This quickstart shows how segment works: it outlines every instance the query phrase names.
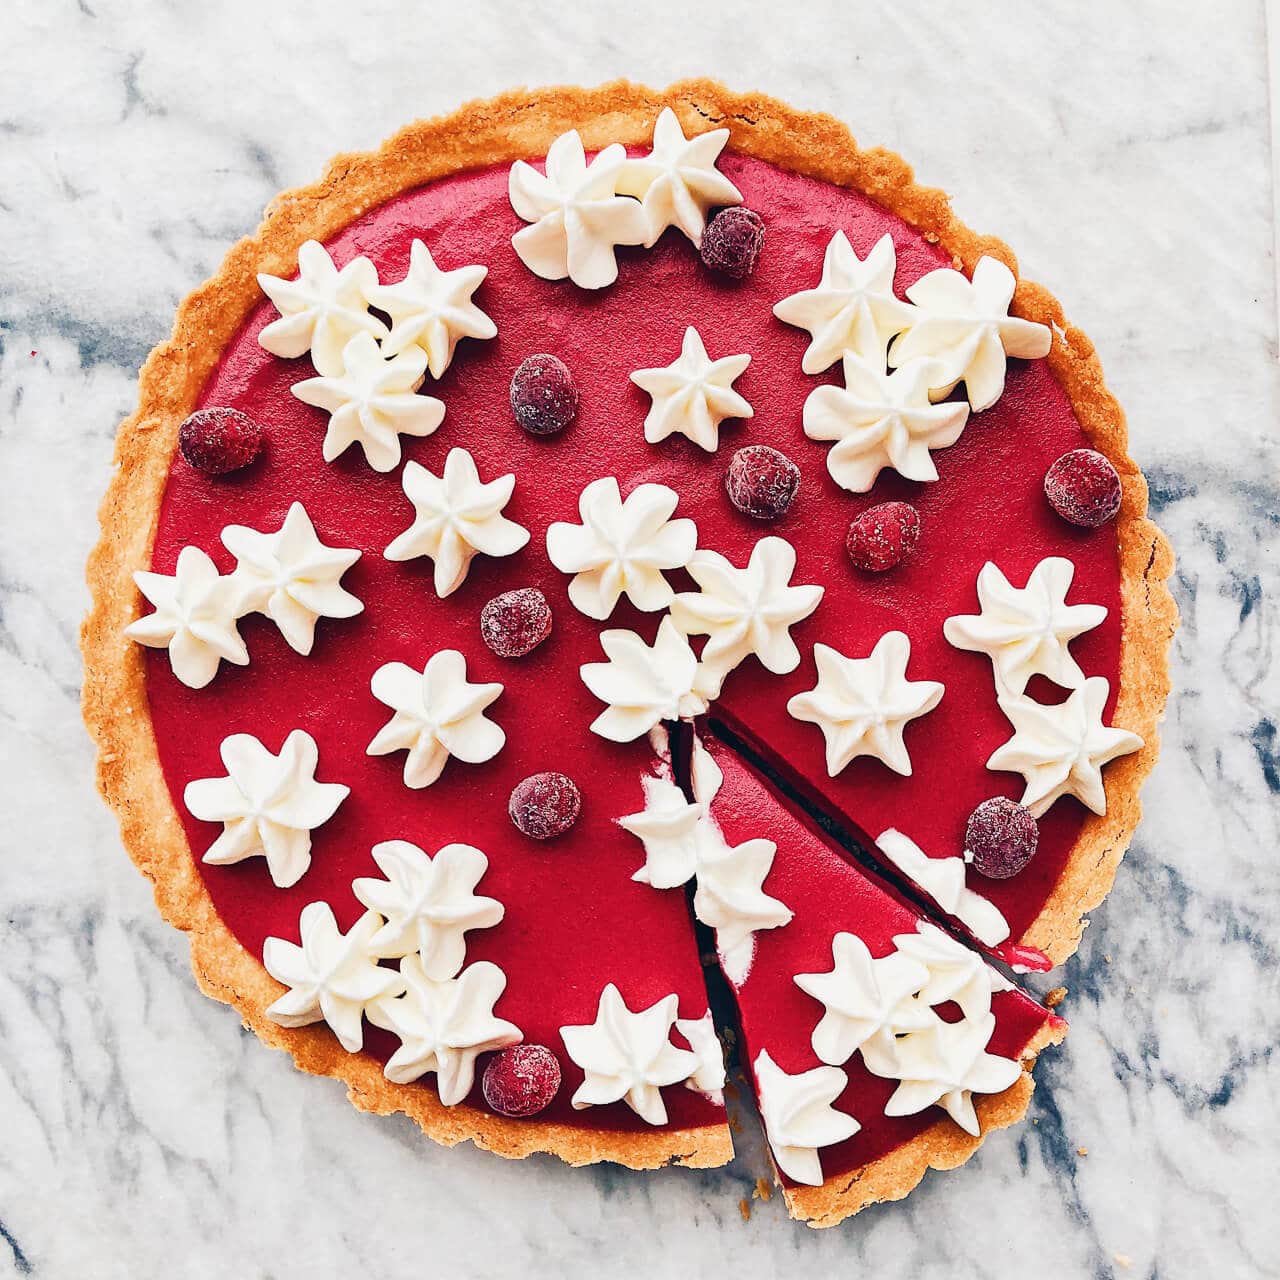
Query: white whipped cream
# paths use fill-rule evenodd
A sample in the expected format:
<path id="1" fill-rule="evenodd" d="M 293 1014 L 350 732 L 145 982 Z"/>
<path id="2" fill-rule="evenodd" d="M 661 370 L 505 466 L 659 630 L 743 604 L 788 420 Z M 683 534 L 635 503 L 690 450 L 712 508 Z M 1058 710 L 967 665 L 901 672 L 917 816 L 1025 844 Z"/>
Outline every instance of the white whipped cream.
<path id="1" fill-rule="evenodd" d="M 549 558 L 557 569 L 574 575 L 567 590 L 571 601 L 583 614 L 597 620 L 607 619 L 624 593 L 638 609 L 650 612 L 665 609 L 675 594 L 662 572 L 686 566 L 695 550 L 698 530 L 692 519 L 671 519 L 678 502 L 677 492 L 665 485 L 649 483 L 638 485 L 623 501 L 616 477 L 597 478 L 583 489 L 579 501 L 580 524 L 554 522 L 547 528 L 546 543 Z"/>
<path id="2" fill-rule="evenodd" d="M 917 923 L 915 932 L 896 935 L 893 940 L 897 951 L 922 964 L 928 971 L 928 980 L 916 995 L 919 1000 L 930 1007 L 953 1001 L 959 1005 L 964 1016 L 969 1019 L 983 1018 L 991 1009 L 991 994 L 1013 988 L 1011 984 L 996 970 L 985 962 L 974 952 L 929 922 L 921 920 Z"/>
<path id="3" fill-rule="evenodd" d="M 704 806 L 686 801 L 683 791 L 669 778 L 646 776 L 641 779 L 646 803 L 641 811 L 618 818 L 619 825 L 642 842 L 645 855 L 645 864 L 633 874 L 632 879 L 658 889 L 668 889 L 683 884 L 695 875 L 715 832 L 706 821 Z"/>
<path id="4" fill-rule="evenodd" d="M 570 279 L 581 288 L 594 289 L 611 285 L 617 277 L 615 246 L 644 244 L 648 231 L 648 220 L 642 205 L 632 198 L 617 195 L 617 186 L 626 158 L 625 147 L 616 143 L 602 149 L 588 165 L 580 135 L 573 129 L 554 140 L 546 156 L 544 175 L 524 161 L 515 161 L 509 175 L 509 197 L 516 214 L 530 224 L 512 236 L 512 244 L 524 264 L 538 276 L 549 280 Z"/>
<path id="5" fill-rule="evenodd" d="M 368 291 L 377 286 L 377 272 L 371 260 L 360 255 L 338 270 L 324 247 L 312 239 L 300 246 L 298 253 L 299 276 L 292 281 L 262 273 L 257 276 L 258 284 L 275 305 L 281 317 L 265 326 L 258 336 L 261 347 L 282 358 L 297 358 L 310 351 L 313 365 L 320 375 L 337 376 L 343 371 L 343 351 L 349 340 L 361 332 L 377 340 L 387 335 L 385 324 L 369 312 Z"/>
<path id="6" fill-rule="evenodd" d="M 934 363 L 933 398 L 943 399 L 961 381 L 965 381 L 968 400 L 975 413 L 989 408 L 1003 394 L 1008 356 L 1026 359 L 1046 357 L 1052 345 L 1052 332 L 1047 326 L 1007 315 L 1017 282 L 1008 267 L 996 258 L 982 257 L 974 268 L 972 282 L 953 269 L 943 268 L 929 272 L 906 290 L 907 297 L 917 309 L 911 327 L 893 343 L 888 354 L 889 365 L 896 367 L 924 358 Z"/>
<path id="7" fill-rule="evenodd" d="M 731 134 L 728 128 L 715 129 L 687 139 L 674 112 L 668 107 L 662 110 L 655 125 L 652 150 L 648 156 L 625 159 L 616 184 L 619 193 L 640 198 L 648 228 L 643 244 L 651 248 L 668 226 L 676 226 L 696 247 L 700 245 L 708 212 L 713 207 L 741 204 L 742 194 L 716 167 L 716 162 Z"/>
<path id="8" fill-rule="evenodd" d="M 409 266 L 405 278 L 394 284 L 369 287 L 365 292 L 369 303 L 390 315 L 393 326 L 381 344 L 384 356 L 394 356 L 414 346 L 424 351 L 431 376 L 438 380 L 451 363 L 458 342 L 463 336 L 487 341 L 497 335 L 497 326 L 471 299 L 488 274 L 486 266 L 470 265 L 448 271 L 440 270 L 423 240 L 415 238 L 411 245 Z"/>
<path id="9" fill-rule="evenodd" d="M 318 900 L 303 908 L 299 918 L 300 945 L 274 936 L 265 939 L 262 963 L 272 977 L 290 988 L 265 1010 L 268 1017 L 281 1026 L 295 1028 L 325 1020 L 347 1053 L 359 1052 L 363 1045 L 362 1015 L 378 1002 L 397 995 L 404 987 L 402 976 L 392 969 L 379 966 L 368 944 L 383 922 L 375 913 L 366 912 L 345 935 L 339 930 L 331 906 Z"/>
<path id="10" fill-rule="evenodd" d="M 569 1057 L 586 1075 L 571 1099 L 574 1109 L 623 1101 L 649 1125 L 664 1125 L 668 1120 L 660 1088 L 686 1081 L 706 1067 L 697 1054 L 677 1047 L 669 1039 L 677 1018 L 678 998 L 673 992 L 641 1012 L 630 1012 L 615 984 L 609 983 L 601 993 L 594 1023 L 559 1028 Z"/>
<path id="11" fill-rule="evenodd" d="M 675 1028 L 687 1040 L 698 1064 L 685 1081 L 686 1088 L 702 1094 L 715 1104 L 723 1105 L 723 1092 L 726 1076 L 722 1046 L 716 1032 L 711 1012 L 709 1009 L 700 1019 L 676 1019 Z"/>
<path id="12" fill-rule="evenodd" d="M 202 689 L 212 681 L 222 660 L 241 666 L 249 664 L 249 655 L 237 628 L 237 620 L 242 615 L 240 586 L 229 576 L 221 577 L 211 559 L 200 549 L 190 545 L 180 551 L 173 576 L 139 570 L 132 575 L 139 590 L 155 610 L 125 627 L 124 635 L 138 643 L 151 648 L 167 648 L 170 664 L 176 678 L 189 688 Z"/>
<path id="13" fill-rule="evenodd" d="M 676 433 L 684 435 L 708 453 L 718 448 L 720 424 L 727 418 L 746 419 L 753 416 L 752 406 L 731 386 L 750 364 L 751 355 L 743 354 L 711 359 L 697 330 L 691 325 L 686 328 L 680 356 L 668 366 L 633 371 L 630 379 L 651 397 L 652 403 L 644 424 L 645 440 L 654 445 Z"/>
<path id="14" fill-rule="evenodd" d="M 884 367 L 889 341 L 912 325 L 914 308 L 894 295 L 893 284 L 897 259 L 892 237 L 886 232 L 863 259 L 859 259 L 843 231 L 837 231 L 826 247 L 820 284 L 787 297 L 773 307 L 774 314 L 786 323 L 808 330 L 812 338 L 801 363 L 806 374 L 818 374 L 846 355 L 854 355 L 873 365 Z"/>
<path id="15" fill-rule="evenodd" d="M 224 823 L 224 831 L 203 855 L 203 862 L 213 865 L 230 865 L 258 855 L 265 858 L 274 885 L 289 889 L 304 875 L 311 863 L 311 831 L 328 820 L 351 791 L 346 785 L 315 781 L 319 750 L 312 736 L 297 728 L 287 736 L 279 755 L 273 755 L 258 739 L 248 734 L 233 734 L 223 739 L 219 751 L 228 776 L 193 780 L 184 789 L 184 804 L 198 820 Z"/>
<path id="16" fill-rule="evenodd" d="M 1144 739 L 1128 730 L 1105 726 L 1102 719 L 1111 686 L 1104 677 L 1089 677 L 1059 705 L 1041 705 L 1026 697 L 1000 696 L 998 704 L 1014 728 L 1014 735 L 994 752 L 987 762 L 987 768 L 1021 773 L 1027 784 L 1020 802 L 1038 818 L 1062 795 L 1073 795 L 1099 816 L 1106 813 L 1106 795 L 1101 770 L 1108 762 L 1141 748 Z"/>
<path id="17" fill-rule="evenodd" d="M 224 528 L 220 536 L 224 546 L 238 559 L 234 577 L 240 593 L 240 609 L 264 614 L 276 623 L 289 646 L 302 655 L 309 655 L 314 645 L 315 622 L 321 617 L 344 619 L 361 613 L 364 604 L 340 585 L 341 576 L 361 557 L 359 550 L 326 546 L 320 541 L 303 503 L 293 502 L 280 529 L 270 534 L 234 524 Z"/>
<path id="18" fill-rule="evenodd" d="M 368 745 L 368 755 L 383 755 L 402 750 L 408 751 L 403 774 L 405 785 L 416 790 L 436 782 L 451 755 L 466 763 L 482 763 L 496 756 L 507 740 L 501 727 L 482 714 L 503 692 L 502 683 L 468 684 L 466 677 L 466 659 L 458 650 L 446 649 L 431 656 L 421 674 L 403 663 L 391 662 L 376 669 L 370 682 L 374 697 L 393 709 L 393 716 Z"/>
<path id="19" fill-rule="evenodd" d="M 970 409 L 964 404 L 930 402 L 930 390 L 941 372 L 927 361 L 912 362 L 892 372 L 848 354 L 843 359 L 844 387 L 822 385 L 806 398 L 802 417 L 804 433 L 812 440 L 834 443 L 827 456 L 828 471 L 838 485 L 854 493 L 869 492 L 882 469 L 890 467 L 909 480 L 925 482 L 937 481 L 938 475 L 930 451 L 954 445 L 964 430 Z"/>
<path id="20" fill-rule="evenodd" d="M 958 615 L 947 618 L 943 626 L 946 639 L 956 648 L 984 653 L 990 656 L 998 692 L 1019 695 L 1033 675 L 1043 675 L 1065 689 L 1079 687 L 1085 676 L 1069 651 L 1070 641 L 1100 624 L 1107 615 L 1106 607 L 1088 604 L 1066 605 L 1066 596 L 1074 575 L 1075 564 L 1063 557 L 1047 557 L 1035 565 L 1023 589 L 1014 588 L 1001 570 L 992 562 L 985 563 L 976 580 L 980 611 L 978 615 Z"/>
<path id="21" fill-rule="evenodd" d="M 441 599 L 451 594 L 465 581 L 473 558 L 478 553 L 496 557 L 511 555 L 523 548 L 529 540 L 529 531 L 501 514 L 513 494 L 515 474 L 502 475 L 489 482 L 481 482 L 473 456 L 466 449 L 455 447 L 448 453 L 441 477 L 411 460 L 402 473 L 402 487 L 415 509 L 414 523 L 391 542 L 384 553 L 386 559 L 397 562 L 425 556 L 434 561 L 434 587 Z"/>
<path id="22" fill-rule="evenodd" d="M 833 1105 L 847 1086 L 847 1074 L 837 1066 L 822 1066 L 794 1074 L 787 1073 L 776 1064 L 767 1051 L 762 1050 L 755 1059 L 754 1066 L 762 1118 L 775 1162 L 780 1171 L 795 1182 L 815 1186 L 824 1183 L 819 1149 L 834 1145 L 855 1135 L 862 1126 L 852 1116 L 837 1110 Z"/>
<path id="23" fill-rule="evenodd" d="M 933 681 L 907 681 L 906 669 L 910 656 L 910 641 L 904 633 L 894 630 L 882 636 L 867 659 L 852 659 L 823 644 L 815 645 L 814 653 L 818 674 L 816 687 L 789 699 L 788 712 L 796 719 L 818 725 L 826 741 L 826 767 L 833 778 L 858 756 L 872 756 L 903 776 L 911 775 L 911 763 L 904 739 L 905 725 L 933 709 L 943 696 L 944 685 Z"/>
<path id="24" fill-rule="evenodd" d="M 434 397 L 415 394 L 424 379 L 428 355 L 420 348 L 411 346 L 387 361 L 371 333 L 359 333 L 342 348 L 340 368 L 293 385 L 290 392 L 299 400 L 330 413 L 322 448 L 324 461 L 332 462 L 353 444 L 359 444 L 371 469 L 384 474 L 399 465 L 402 456 L 401 435 L 424 438 L 433 434 L 444 418 L 445 405 Z"/>
<path id="25" fill-rule="evenodd" d="M 465 961 L 467 931 L 492 927 L 502 920 L 505 912 L 501 902 L 474 892 L 489 865 L 486 856 L 473 846 L 457 843 L 446 844 L 432 857 L 414 843 L 394 839 L 372 846 L 372 857 L 385 878 L 356 878 L 351 885 L 356 899 L 385 921 L 369 941 L 372 952 L 380 957 L 399 958 L 417 951 L 427 978 L 438 981 L 456 976 Z"/>

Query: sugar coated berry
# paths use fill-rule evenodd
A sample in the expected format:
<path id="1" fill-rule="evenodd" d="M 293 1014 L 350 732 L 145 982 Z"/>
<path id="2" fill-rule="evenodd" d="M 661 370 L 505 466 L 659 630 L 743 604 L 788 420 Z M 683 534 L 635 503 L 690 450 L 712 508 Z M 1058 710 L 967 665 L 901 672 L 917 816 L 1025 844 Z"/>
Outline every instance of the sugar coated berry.
<path id="1" fill-rule="evenodd" d="M 518 425 L 530 434 L 541 435 L 555 434 L 570 424 L 577 413 L 578 395 L 573 377 L 568 367 L 556 356 L 544 353 L 528 356 L 516 369 L 510 385 L 510 403 Z"/>
<path id="2" fill-rule="evenodd" d="M 523 1117 L 535 1114 L 546 1108 L 558 1092 L 561 1081 L 561 1067 L 554 1053 L 540 1044 L 518 1044 L 503 1050 L 490 1060 L 482 1075 L 482 1091 L 486 1104 L 497 1114 L 510 1117 Z"/>
<path id="3" fill-rule="evenodd" d="M 1046 473 L 1044 486 L 1047 498 L 1057 513 L 1071 524 L 1086 528 L 1098 528 L 1116 516 L 1121 504 L 1121 483 L 1116 469 L 1104 455 L 1092 449 L 1077 449 L 1066 453 L 1056 460 Z"/>
<path id="4" fill-rule="evenodd" d="M 1006 797 L 995 797 L 982 802 L 973 810 L 966 825 L 964 857 L 980 874 L 993 879 L 1008 879 L 1024 868 L 1037 851 L 1039 833 L 1037 821 L 1027 808 Z"/>
<path id="5" fill-rule="evenodd" d="M 725 478 L 725 488 L 732 503 L 740 511 L 757 519 L 776 520 L 787 512 L 798 490 L 800 483 L 800 469 L 785 454 L 767 445 L 752 445 L 737 450 L 731 460 Z"/>
<path id="6" fill-rule="evenodd" d="M 895 501 L 877 505 L 864 512 L 851 523 L 846 539 L 846 551 L 856 567 L 871 572 L 882 572 L 894 567 L 913 552 L 918 541 L 921 525 L 919 513 L 911 504 Z"/>
<path id="7" fill-rule="evenodd" d="M 255 459 L 262 447 L 263 433 L 261 426 L 250 416 L 230 408 L 220 407 L 197 410 L 184 421 L 179 430 L 179 447 L 186 461 L 195 468 L 208 474 L 223 474 L 243 468 Z"/>
<path id="8" fill-rule="evenodd" d="M 482 638 L 489 649 L 500 657 L 511 658 L 524 656 L 545 640 L 552 630 L 552 612 L 544 594 L 536 588 L 520 588 L 503 593 L 489 600 L 480 613 L 480 627 Z"/>
<path id="9" fill-rule="evenodd" d="M 509 814 L 513 823 L 520 832 L 534 839 L 548 840 L 564 834 L 575 824 L 581 809 L 581 794 L 573 780 L 560 772 L 544 772 L 527 777 L 512 790 L 509 801 Z"/>
<path id="10" fill-rule="evenodd" d="M 700 247 L 701 260 L 708 268 L 736 279 L 743 279 L 754 270 L 764 239 L 764 222 L 758 214 L 744 207 L 736 206 L 724 209 L 714 216 L 705 228 Z"/>

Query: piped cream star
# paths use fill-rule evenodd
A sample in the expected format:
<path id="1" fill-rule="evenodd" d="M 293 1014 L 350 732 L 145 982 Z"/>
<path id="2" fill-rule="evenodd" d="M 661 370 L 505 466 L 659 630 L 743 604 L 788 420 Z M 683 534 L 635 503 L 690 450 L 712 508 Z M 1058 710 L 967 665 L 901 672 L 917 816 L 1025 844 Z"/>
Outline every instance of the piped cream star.
<path id="1" fill-rule="evenodd" d="M 824 1183 L 819 1149 L 842 1142 L 857 1133 L 862 1126 L 851 1116 L 835 1109 L 834 1104 L 847 1087 L 848 1077 L 840 1067 L 823 1066 L 792 1074 L 779 1067 L 767 1051 L 761 1050 L 754 1063 L 761 1115 L 775 1162 L 779 1170 L 795 1182 L 816 1186 Z"/>
<path id="2" fill-rule="evenodd" d="M 647 157 L 628 158 L 622 165 L 617 184 L 618 192 L 641 200 L 648 228 L 643 244 L 651 248 L 667 227 L 674 226 L 699 247 L 710 207 L 741 204 L 742 194 L 715 166 L 731 132 L 727 128 L 715 129 L 687 139 L 674 112 L 668 107 L 661 111 L 655 126 L 652 151 Z"/>
<path id="3" fill-rule="evenodd" d="M 481 482 L 474 459 L 466 449 L 455 447 L 449 451 L 441 477 L 412 461 L 405 465 L 401 486 L 416 510 L 413 524 L 390 543 L 384 553 L 386 559 L 400 563 L 423 555 L 434 560 L 433 586 L 441 599 L 453 593 L 464 581 L 475 553 L 498 557 L 512 555 L 528 543 L 529 531 L 501 514 L 513 494 L 515 474 L 502 475 L 489 482 Z"/>
<path id="4" fill-rule="evenodd" d="M 685 883 L 695 874 L 707 845 L 707 826 L 703 805 L 687 802 L 681 789 L 668 778 L 646 776 L 641 779 L 646 803 L 642 811 L 617 818 L 619 826 L 642 841 L 646 863 L 632 875 L 632 880 L 660 889 L 669 889 Z"/>
<path id="5" fill-rule="evenodd" d="M 826 740 L 826 763 L 829 776 L 835 776 L 858 756 L 871 755 L 902 776 L 911 775 L 911 765 L 903 735 L 906 724 L 933 709 L 942 697 L 945 686 L 933 681 L 908 682 L 905 674 L 910 655 L 910 641 L 903 632 L 891 631 L 882 636 L 867 659 L 852 659 L 823 644 L 814 645 L 818 679 L 814 689 L 791 697 L 787 709 L 794 718 L 819 725 Z"/>
<path id="6" fill-rule="evenodd" d="M 728 418 L 746 419 L 753 416 L 753 408 L 731 385 L 750 364 L 750 354 L 734 355 L 711 360 L 700 336 L 692 325 L 685 330 L 680 356 L 669 366 L 633 371 L 630 379 L 651 397 L 652 404 L 644 423 L 645 440 L 654 445 L 676 432 L 683 434 L 708 453 L 718 448 L 720 423 Z"/>
<path id="7" fill-rule="evenodd" d="M 402 461 L 401 435 L 426 438 L 438 428 L 445 414 L 445 404 L 436 398 L 414 394 L 423 382 L 427 361 L 426 352 L 413 346 L 387 361 L 370 333 L 359 333 L 343 347 L 341 371 L 298 382 L 290 389 L 296 398 L 331 414 L 321 451 L 325 462 L 332 462 L 354 443 L 360 446 L 370 467 L 381 474 L 392 470 Z"/>
<path id="8" fill-rule="evenodd" d="M 1042 675 L 1064 688 L 1079 687 L 1085 676 L 1069 652 L 1069 642 L 1102 622 L 1108 613 L 1104 606 L 1086 604 L 1066 605 L 1066 596 L 1075 573 L 1072 561 L 1059 557 L 1047 557 L 1035 565 L 1023 589 L 1015 589 L 996 564 L 987 561 L 977 577 L 980 614 L 949 616 L 944 623 L 944 636 L 954 647 L 987 654 L 991 659 L 998 692 L 1020 695 L 1033 675 Z"/>
<path id="9" fill-rule="evenodd" d="M 295 729 L 288 735 L 278 756 L 271 753 L 258 739 L 248 734 L 232 734 L 221 742 L 220 753 L 227 776 L 194 780 L 185 786 L 184 803 L 193 816 L 203 821 L 224 823 L 224 830 L 201 859 L 209 865 L 229 865 L 257 855 L 265 858 L 274 885 L 286 889 L 296 884 L 311 864 L 311 831 L 328 820 L 350 792 L 346 785 L 315 781 L 319 747 L 307 732 Z"/>
<path id="10" fill-rule="evenodd" d="M 803 372 L 817 375 L 849 353 L 882 368 L 889 342 L 913 323 L 914 307 L 896 297 L 893 290 L 896 256 L 892 237 L 887 233 L 872 247 L 865 260 L 860 260 L 843 232 L 838 230 L 827 245 L 819 286 L 790 295 L 773 306 L 774 314 L 786 323 L 808 330 L 813 338 L 802 360 Z"/>
<path id="11" fill-rule="evenodd" d="M 466 681 L 466 659 L 458 650 L 446 649 L 433 654 L 420 674 L 406 664 L 394 662 L 381 666 L 371 678 L 373 696 L 394 710 L 394 715 L 369 744 L 366 754 L 381 755 L 407 749 L 403 775 L 406 786 L 418 790 L 436 782 L 451 755 L 466 763 L 482 763 L 494 757 L 506 742 L 504 730 L 482 714 L 504 691 L 501 683 L 471 684 Z"/>
<path id="12" fill-rule="evenodd" d="M 382 344 L 383 355 L 394 356 L 411 347 L 419 347 L 426 353 L 428 370 L 433 378 L 439 379 L 451 363 L 459 338 L 468 337 L 485 340 L 495 337 L 497 325 L 470 299 L 488 275 L 486 266 L 470 265 L 448 271 L 440 270 L 423 240 L 415 238 L 411 246 L 409 268 L 404 279 L 394 284 L 370 287 L 366 296 L 371 304 L 390 315 L 393 326 Z"/>
<path id="13" fill-rule="evenodd" d="M 937 481 L 938 475 L 930 451 L 953 445 L 963 432 L 968 416 L 968 405 L 951 403 L 933 404 L 928 395 L 937 374 L 926 361 L 911 363 L 891 373 L 848 354 L 843 361 L 845 387 L 822 385 L 809 394 L 803 409 L 803 431 L 812 440 L 834 442 L 826 461 L 833 480 L 855 494 L 870 491 L 882 469 L 889 466 L 911 481 Z"/>
<path id="14" fill-rule="evenodd" d="M 1103 677 L 1090 677 L 1061 704 L 1044 706 L 1025 697 L 1001 696 L 998 704 L 1014 728 L 1014 735 L 989 757 L 987 768 L 1022 773 L 1026 786 L 1021 801 L 1037 818 L 1043 815 L 1060 796 L 1071 794 L 1095 814 L 1106 814 L 1107 804 L 1101 768 L 1120 756 L 1136 751 L 1143 745 L 1143 738 L 1127 730 L 1105 726 L 1102 718 L 1109 695 L 1109 682 Z"/>
<path id="15" fill-rule="evenodd" d="M 686 1088 L 701 1093 L 714 1103 L 723 1104 L 723 1090 L 726 1079 L 723 1050 L 715 1028 L 710 1009 L 699 1019 L 676 1019 L 675 1028 L 685 1038 L 698 1061 L 698 1065 L 685 1082 Z"/>
<path id="16" fill-rule="evenodd" d="M 737 987 L 746 980 L 753 959 L 756 932 L 782 927 L 791 921 L 793 913 L 784 903 L 765 892 L 763 886 L 770 873 L 777 850 L 776 842 L 765 838 L 752 838 L 732 847 L 721 837 L 716 848 L 709 843 L 699 862 L 693 906 L 696 918 L 716 931 L 717 952 L 726 977 Z"/>

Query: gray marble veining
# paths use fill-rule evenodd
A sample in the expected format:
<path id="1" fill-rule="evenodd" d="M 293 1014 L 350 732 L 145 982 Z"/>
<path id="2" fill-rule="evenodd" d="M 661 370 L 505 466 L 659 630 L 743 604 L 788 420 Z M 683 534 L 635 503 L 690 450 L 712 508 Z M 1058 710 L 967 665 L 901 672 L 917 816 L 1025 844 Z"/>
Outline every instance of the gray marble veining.
<path id="1" fill-rule="evenodd" d="M 782 1274 L 1248 1277 L 1280 1274 L 1274 1235 L 1280 1020 L 1280 669 L 1274 661 L 1280 569 L 1276 340 L 1263 5 L 1259 2 L 1001 5 L 813 1 L 793 14 L 762 4 L 471 2 L 456 6 L 317 0 L 305 5 L 167 0 L 12 0 L 0 10 L 0 942 L 0 1276 L 124 1276 Z M 913 1197 L 821 1234 L 788 1223 L 776 1199 L 742 1222 L 737 1205 L 764 1167 L 756 1141 L 724 1172 L 570 1170 L 547 1158 L 519 1164 L 424 1143 L 410 1123 L 355 1114 L 334 1083 L 300 1076 L 194 988 L 182 938 L 160 922 L 91 786 L 91 753 L 79 721 L 77 626 L 87 601 L 81 575 L 118 420 L 130 409 L 137 364 L 167 330 L 176 301 L 208 273 L 278 189 L 311 179 L 333 152 L 371 146 L 405 121 L 514 84 L 633 77 L 655 83 L 703 72 L 832 112 L 914 160 L 922 179 L 949 188 L 963 217 L 1017 245 L 1025 273 L 1047 283 L 1096 342 L 1152 484 L 1153 509 L 1178 549 L 1176 689 L 1141 831 L 1113 892 L 1065 972 L 1073 1034 L 1042 1062 L 1029 1124 L 993 1138 L 962 1175 L 929 1177 Z"/>

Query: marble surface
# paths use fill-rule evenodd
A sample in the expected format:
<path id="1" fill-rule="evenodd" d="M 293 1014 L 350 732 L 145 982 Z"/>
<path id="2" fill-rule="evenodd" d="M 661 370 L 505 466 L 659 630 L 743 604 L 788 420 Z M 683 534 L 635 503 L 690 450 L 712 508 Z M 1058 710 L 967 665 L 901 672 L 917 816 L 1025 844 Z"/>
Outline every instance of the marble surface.
<path id="1" fill-rule="evenodd" d="M 782 1274 L 1141 1276 L 1249 1277 L 1280 1274 L 1280 1249 L 1264 1222 L 1274 1213 L 1280 1016 L 1280 784 L 1276 591 L 1280 589 L 1276 329 L 1262 2 L 995 5 L 813 2 L 792 20 L 766 5 L 469 3 L 465 5 L 47 0 L 0 12 L 0 1029 L 0 1276 L 130 1276 Z M 601 80 L 621 73 L 656 83 L 703 71 L 834 113 L 913 159 L 922 178 L 951 189 L 961 216 L 1017 245 L 1025 273 L 1048 284 L 1096 342 L 1179 558 L 1176 688 L 1145 820 L 1114 891 L 1064 974 L 1074 1034 L 1042 1063 L 1029 1124 L 993 1138 L 963 1174 L 930 1176 L 914 1196 L 821 1234 L 787 1222 L 777 1200 L 738 1214 L 764 1164 L 756 1142 L 723 1172 L 570 1170 L 547 1158 L 520 1164 L 425 1144 L 410 1123 L 355 1114 L 334 1083 L 300 1076 L 194 988 L 183 938 L 161 923 L 91 785 L 91 753 L 79 719 L 77 625 L 87 603 L 81 576 L 118 421 L 131 407 L 136 366 L 167 330 L 176 301 L 209 272 L 277 189 L 311 179 L 334 151 L 370 147 L 404 121 L 518 83 Z"/>

